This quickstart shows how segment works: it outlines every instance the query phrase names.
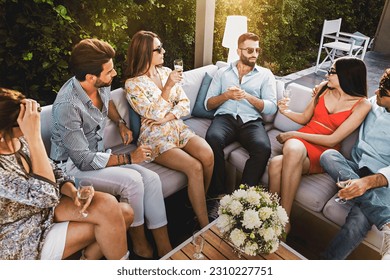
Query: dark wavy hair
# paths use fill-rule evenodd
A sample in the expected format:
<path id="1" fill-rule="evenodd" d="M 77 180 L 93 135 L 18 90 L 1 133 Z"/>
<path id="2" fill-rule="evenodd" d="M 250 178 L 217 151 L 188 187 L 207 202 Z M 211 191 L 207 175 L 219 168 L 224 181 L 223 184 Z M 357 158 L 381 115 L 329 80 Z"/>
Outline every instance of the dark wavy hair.
<path id="1" fill-rule="evenodd" d="M 26 98 L 23 94 L 18 91 L 4 88 L 0 88 L 0 130 L 4 133 L 12 135 L 12 128 L 17 124 L 17 120 L 20 110 L 20 105 L 22 100 Z"/>
<path id="2" fill-rule="evenodd" d="M 380 86 L 387 90 L 390 90 L 390 68 L 387 68 L 381 78 L 379 84 Z"/>
<path id="3" fill-rule="evenodd" d="M 112 46 L 105 42 L 97 39 L 84 39 L 74 46 L 71 55 L 69 63 L 70 68 L 77 80 L 81 81 L 85 81 L 87 73 L 99 77 L 103 69 L 103 64 L 107 63 L 111 59 L 115 58 L 115 51 Z"/>
<path id="4" fill-rule="evenodd" d="M 334 64 L 335 68 L 338 78 L 341 89 L 347 94 L 352 96 L 368 97 L 367 82 L 367 71 L 365 63 L 361 59 L 353 57 L 342 57 L 335 60 Z M 316 95 L 315 101 L 317 104 L 320 95 L 328 88 L 326 84 Z"/>
<path id="5" fill-rule="evenodd" d="M 133 37 L 127 51 L 126 69 L 125 69 L 123 77 L 123 83 L 126 79 L 144 75 L 149 70 L 153 56 L 154 42 L 154 38 L 158 38 L 161 42 L 161 40 L 158 35 L 150 31 L 141 30 L 136 33 Z"/>

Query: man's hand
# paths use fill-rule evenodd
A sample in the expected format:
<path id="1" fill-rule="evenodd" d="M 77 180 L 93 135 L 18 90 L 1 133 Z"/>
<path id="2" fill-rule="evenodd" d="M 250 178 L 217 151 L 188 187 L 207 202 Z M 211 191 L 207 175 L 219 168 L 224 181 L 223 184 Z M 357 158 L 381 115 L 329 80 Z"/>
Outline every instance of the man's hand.
<path id="1" fill-rule="evenodd" d="M 225 93 L 228 98 L 232 100 L 241 100 L 245 98 L 246 94 L 246 92 L 240 88 L 235 86 L 231 86 L 233 87 L 229 87 Z"/>
<path id="2" fill-rule="evenodd" d="M 132 152 L 131 155 L 132 162 L 133 164 L 142 162 L 146 160 L 150 160 L 151 155 L 152 151 L 151 147 L 147 145 L 140 145 L 137 149 Z"/>
<path id="3" fill-rule="evenodd" d="M 120 135 L 122 139 L 123 144 L 127 145 L 131 143 L 133 139 L 132 131 L 124 124 L 122 123 L 119 124 L 119 129 Z"/>

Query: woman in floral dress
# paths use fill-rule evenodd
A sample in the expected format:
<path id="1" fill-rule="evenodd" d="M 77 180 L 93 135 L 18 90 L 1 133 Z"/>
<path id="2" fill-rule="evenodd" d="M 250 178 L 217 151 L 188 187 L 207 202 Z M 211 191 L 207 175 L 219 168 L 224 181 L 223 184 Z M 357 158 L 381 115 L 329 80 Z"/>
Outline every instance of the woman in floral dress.
<path id="1" fill-rule="evenodd" d="M 194 133 L 180 118 L 190 113 L 190 102 L 183 89 L 178 83 L 182 80 L 182 72 L 162 66 L 165 52 L 160 39 L 156 34 L 148 31 L 139 31 L 133 37 L 127 53 L 127 68 L 125 72 L 125 86 L 127 99 L 132 107 L 141 117 L 141 129 L 138 144 L 151 145 L 152 151 L 151 159 L 157 163 L 172 169 L 180 171 L 187 175 L 188 181 L 188 195 L 200 226 L 204 227 L 209 223 L 205 199 L 205 195 L 210 183 L 214 162 L 212 150 L 205 140 Z"/>

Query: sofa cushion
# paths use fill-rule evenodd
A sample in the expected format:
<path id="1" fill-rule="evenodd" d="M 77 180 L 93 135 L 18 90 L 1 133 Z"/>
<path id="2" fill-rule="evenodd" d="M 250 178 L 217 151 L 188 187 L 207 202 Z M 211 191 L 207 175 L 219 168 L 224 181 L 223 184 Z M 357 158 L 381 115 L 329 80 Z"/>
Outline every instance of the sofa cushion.
<path id="1" fill-rule="evenodd" d="M 112 91 L 111 90 L 110 97 L 115 105 L 120 116 L 125 120 L 127 124 L 130 124 L 130 130 L 131 128 L 130 115 L 129 110 L 130 106 L 126 98 L 124 88 L 119 88 Z M 103 142 L 104 141 L 105 148 L 110 148 L 122 144 L 122 140 L 119 134 L 119 131 L 115 123 L 108 118 L 104 132 Z"/>
<path id="2" fill-rule="evenodd" d="M 190 101 L 190 108 L 191 112 L 192 112 L 197 96 L 198 93 L 202 83 L 202 81 L 206 72 L 211 76 L 213 76 L 218 69 L 219 68 L 215 65 L 210 64 L 212 65 L 209 65 L 198 68 L 183 72 L 184 81 L 183 86 L 183 88 L 186 94 Z M 190 118 L 190 114 L 187 116 L 181 118 L 185 119 Z"/>
<path id="3" fill-rule="evenodd" d="M 164 198 L 168 197 L 178 191 L 187 186 L 187 176 L 183 173 L 163 166 L 152 162 L 148 163 L 143 162 L 138 164 L 143 166 L 155 172 L 159 175 L 162 185 L 162 190 Z M 136 145 L 132 144 L 125 146 L 122 144 L 111 148 L 113 153 L 127 153 L 136 149 Z"/>
<path id="4" fill-rule="evenodd" d="M 202 82 L 202 83 L 195 102 L 191 115 L 195 117 L 213 119 L 216 110 L 215 109 L 213 110 L 207 111 L 204 106 L 204 102 L 207 94 L 207 92 L 212 80 L 212 76 L 211 76 L 207 73 L 206 72 Z"/>
<path id="5" fill-rule="evenodd" d="M 41 135 L 47 154 L 50 155 L 51 145 L 51 137 L 52 117 L 52 105 L 47 105 L 49 106 L 43 106 L 42 109 L 40 116 L 41 130 Z"/>
<path id="6" fill-rule="evenodd" d="M 310 88 L 298 84 L 292 83 L 287 86 L 291 91 L 290 103 L 289 106 L 292 111 L 297 112 L 303 112 L 312 97 L 312 92 Z M 288 131 L 297 130 L 303 126 L 291 120 L 282 114 L 278 111 L 275 118 L 274 123 L 274 127 L 282 131 Z"/>
<path id="7" fill-rule="evenodd" d="M 135 144 L 136 144 L 139 136 L 140 135 L 141 121 L 140 115 L 134 111 L 134 110 L 130 105 L 129 110 L 130 124 L 130 128 L 133 134 L 133 139 L 132 143 Z"/>

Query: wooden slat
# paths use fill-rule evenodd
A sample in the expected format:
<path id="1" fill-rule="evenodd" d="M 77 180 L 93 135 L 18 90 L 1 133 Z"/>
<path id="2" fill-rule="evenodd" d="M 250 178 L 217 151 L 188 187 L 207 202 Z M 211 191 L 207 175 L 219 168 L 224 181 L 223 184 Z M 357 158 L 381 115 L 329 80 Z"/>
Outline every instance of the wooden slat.
<path id="1" fill-rule="evenodd" d="M 281 244 L 276 252 L 272 254 L 255 256 L 249 256 L 245 254 L 240 255 L 234 251 L 233 245 L 223 239 L 222 240 L 222 235 L 216 226 L 215 221 L 203 229 L 201 233 L 205 239 L 205 244 L 203 249 L 203 253 L 205 256 L 205 260 L 280 260 L 298 260 L 304 257 L 297 253 L 293 249 L 289 250 L 289 247 L 283 243 Z M 194 250 L 194 246 L 191 242 L 191 239 L 188 239 L 172 251 L 167 257 L 173 260 L 186 260 L 193 259 Z"/>

